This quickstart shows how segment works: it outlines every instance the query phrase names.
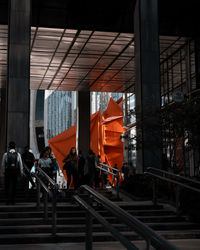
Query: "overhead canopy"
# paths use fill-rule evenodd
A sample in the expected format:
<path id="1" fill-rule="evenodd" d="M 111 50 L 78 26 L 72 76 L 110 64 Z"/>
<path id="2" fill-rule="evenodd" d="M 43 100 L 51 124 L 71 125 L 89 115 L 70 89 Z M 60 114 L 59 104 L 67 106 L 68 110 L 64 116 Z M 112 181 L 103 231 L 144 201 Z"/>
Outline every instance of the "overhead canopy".
<path id="1" fill-rule="evenodd" d="M 82 90 L 89 87 L 90 91 L 107 92 L 127 92 L 134 93 L 135 77 L 134 50 L 134 34 L 128 33 L 108 32 L 104 32 L 88 30 L 66 29 L 56 28 L 31 27 L 30 76 L 30 88 L 35 89 L 64 90 L 69 91 Z M 1 70 L 0 79 L 0 87 L 5 86 L 7 79 L 7 60 L 8 38 L 8 25 L 0 25 L 0 66 Z M 187 38 L 174 36 L 174 37 L 162 37 L 160 39 L 160 58 L 161 62 L 168 56 L 178 49 L 187 42 Z"/>

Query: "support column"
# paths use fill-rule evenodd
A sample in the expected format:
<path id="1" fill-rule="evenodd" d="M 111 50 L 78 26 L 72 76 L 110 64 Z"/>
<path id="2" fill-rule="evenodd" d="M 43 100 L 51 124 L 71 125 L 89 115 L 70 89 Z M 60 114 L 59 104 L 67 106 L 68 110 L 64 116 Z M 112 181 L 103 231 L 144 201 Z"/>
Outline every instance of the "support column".
<path id="1" fill-rule="evenodd" d="M 7 94 L 7 133 L 6 137 L 7 145 L 11 140 L 16 142 L 18 151 L 21 152 L 25 146 L 29 144 L 29 100 L 30 70 L 30 18 L 31 0 L 10 0 L 9 9 L 9 16 L 8 39 L 8 61 Z"/>
<path id="2" fill-rule="evenodd" d="M 134 18 L 135 46 L 136 83 L 136 110 L 138 146 L 137 151 L 137 160 L 136 169 L 137 173 L 141 173 L 148 167 L 161 168 L 161 158 L 162 154 L 161 147 L 161 130 L 160 121 L 157 112 L 160 108 L 160 63 L 159 46 L 158 23 L 158 0 L 137 0 L 135 9 Z"/>
<path id="3" fill-rule="evenodd" d="M 3 156 L 4 152 L 5 154 L 6 146 L 6 89 L 4 85 L 3 88 L 0 89 L 0 136 L 1 140 L 0 147 L 0 164 L 1 164 Z M 0 166 L 0 187 L 2 187 L 4 183 L 3 172 L 2 174 L 2 169 Z"/>
<path id="4" fill-rule="evenodd" d="M 200 38 L 196 38 L 195 41 L 195 58 L 196 74 L 196 88 L 199 89 L 200 89 Z"/>
<path id="5" fill-rule="evenodd" d="M 76 132 L 77 137 L 76 140 L 77 144 L 77 149 L 82 151 L 83 155 L 86 157 L 88 153 L 88 151 L 90 147 L 90 91 L 77 91 L 77 134 Z"/>

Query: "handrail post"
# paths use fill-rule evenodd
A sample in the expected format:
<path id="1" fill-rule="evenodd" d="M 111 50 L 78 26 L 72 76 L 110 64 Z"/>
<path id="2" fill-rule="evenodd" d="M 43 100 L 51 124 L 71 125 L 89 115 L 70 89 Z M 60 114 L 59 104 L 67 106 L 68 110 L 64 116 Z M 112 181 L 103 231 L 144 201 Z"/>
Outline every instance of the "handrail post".
<path id="1" fill-rule="evenodd" d="M 93 220 L 91 215 L 87 210 L 86 215 L 86 240 L 85 249 L 88 250 L 92 250 L 93 241 L 92 234 L 92 220 Z"/>
<path id="2" fill-rule="evenodd" d="M 101 173 L 101 187 L 103 190 L 104 180 L 104 174 L 102 170 L 99 171 L 101 171 L 100 175 Z"/>
<path id="3" fill-rule="evenodd" d="M 44 218 L 46 222 L 48 219 L 48 195 L 46 191 L 44 191 L 43 195 L 44 193 Z"/>
<path id="4" fill-rule="evenodd" d="M 57 219 L 56 208 L 57 192 L 57 184 L 53 189 L 52 205 L 52 235 L 55 236 L 56 234 L 56 223 Z"/>
<path id="5" fill-rule="evenodd" d="M 37 199 L 37 210 L 41 209 L 40 208 L 40 188 L 41 190 L 40 182 L 37 180 L 36 179 L 37 183 L 37 193 L 36 191 Z"/>
<path id="6" fill-rule="evenodd" d="M 176 215 L 180 214 L 179 213 L 180 201 L 180 186 L 177 185 L 176 188 Z"/>
<path id="7" fill-rule="evenodd" d="M 157 182 L 155 178 L 153 178 L 153 203 L 156 207 L 157 203 Z"/>
<path id="8" fill-rule="evenodd" d="M 117 180 L 116 186 L 117 196 L 117 200 L 119 200 L 119 171 L 117 174 L 117 178 L 116 176 Z"/>

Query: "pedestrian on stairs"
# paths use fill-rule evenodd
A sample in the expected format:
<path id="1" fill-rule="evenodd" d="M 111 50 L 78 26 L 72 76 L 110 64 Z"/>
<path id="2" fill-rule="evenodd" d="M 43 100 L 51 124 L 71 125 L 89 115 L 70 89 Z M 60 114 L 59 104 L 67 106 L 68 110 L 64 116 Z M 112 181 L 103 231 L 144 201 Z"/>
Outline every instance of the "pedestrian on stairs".
<path id="1" fill-rule="evenodd" d="M 63 170 L 65 170 L 67 175 L 67 190 L 69 190 L 71 182 L 71 177 L 73 177 L 73 182 L 75 191 L 77 189 L 79 185 L 78 180 L 78 156 L 75 147 L 72 147 L 69 153 L 63 161 L 65 163 L 63 167 Z"/>
<path id="2" fill-rule="evenodd" d="M 28 181 L 31 183 L 33 189 L 34 187 L 35 189 L 36 185 L 34 182 L 32 177 L 31 176 L 31 170 L 34 165 L 35 161 L 35 158 L 32 152 L 30 151 L 29 146 L 26 146 L 24 149 L 24 153 L 22 155 L 22 159 L 24 167 L 24 173 L 26 176 Z"/>
<path id="3" fill-rule="evenodd" d="M 17 180 L 19 176 L 22 176 L 23 172 L 23 166 L 21 156 L 16 150 L 16 146 L 15 142 L 11 141 L 9 144 L 9 148 L 7 153 L 6 151 L 3 156 L 2 164 L 2 168 L 5 178 L 5 189 L 7 201 L 6 204 L 8 205 L 12 204 L 13 205 L 15 204 L 16 188 Z"/>

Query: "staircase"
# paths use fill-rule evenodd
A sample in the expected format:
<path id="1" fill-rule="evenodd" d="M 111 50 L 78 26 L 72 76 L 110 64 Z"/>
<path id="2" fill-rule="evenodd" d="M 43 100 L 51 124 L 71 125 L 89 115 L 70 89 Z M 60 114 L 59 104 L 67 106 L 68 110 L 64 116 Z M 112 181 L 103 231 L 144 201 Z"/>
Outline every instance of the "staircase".
<path id="1" fill-rule="evenodd" d="M 17 205 L 13 206 L 8 206 L 4 205 L 3 191 L 0 189 L 0 244 L 37 243 L 75 242 L 85 242 L 85 211 L 81 209 L 78 205 L 72 202 L 72 198 L 73 192 L 68 192 L 66 197 L 63 199 L 62 197 L 58 198 L 57 209 L 57 232 L 56 236 L 52 236 L 51 216 L 51 202 L 49 205 L 48 220 L 44 221 L 44 214 L 43 209 L 37 210 L 35 202 L 34 203 L 36 194 L 34 190 L 29 191 L 28 200 L 25 197 L 23 193 L 19 193 L 17 199 Z M 152 228 L 153 230 L 167 239 L 192 239 L 200 237 L 200 224 L 188 222 L 185 216 L 181 216 L 177 217 L 174 210 L 171 206 L 163 204 L 154 206 L 151 201 L 136 201 L 124 199 L 121 201 L 115 201 L 119 206 Z M 131 240 L 138 240 L 142 239 L 138 235 L 125 225 L 121 224 L 118 220 L 103 208 L 94 203 L 93 207 L 120 231 Z M 93 241 L 114 241 L 113 237 L 94 219 L 93 223 Z M 110 190 L 98 190 L 107 197 L 115 198 Z M 85 194 L 81 194 L 83 199 L 87 197 Z"/>

